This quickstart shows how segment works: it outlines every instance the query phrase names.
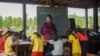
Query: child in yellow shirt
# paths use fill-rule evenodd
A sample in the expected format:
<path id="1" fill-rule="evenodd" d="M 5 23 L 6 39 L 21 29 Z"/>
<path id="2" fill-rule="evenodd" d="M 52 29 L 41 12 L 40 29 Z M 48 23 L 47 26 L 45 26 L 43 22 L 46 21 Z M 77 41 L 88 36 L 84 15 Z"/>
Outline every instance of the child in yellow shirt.
<path id="1" fill-rule="evenodd" d="M 31 56 L 45 56 L 43 55 L 44 51 L 44 48 L 45 42 L 44 38 L 37 33 L 34 33 L 32 37 L 31 38 L 31 42 L 33 46 L 32 51 L 32 52 Z"/>
<path id="2" fill-rule="evenodd" d="M 75 35 L 76 34 L 72 33 L 68 36 L 70 42 L 72 43 L 72 56 L 81 56 L 81 48 L 79 40 Z"/>
<path id="3" fill-rule="evenodd" d="M 17 32 L 13 32 L 12 35 L 7 38 L 4 45 L 5 53 L 7 56 L 12 56 L 10 55 L 15 56 L 14 52 L 13 51 L 12 46 L 16 45 L 18 43 L 17 39 L 18 37 L 18 33 Z"/>

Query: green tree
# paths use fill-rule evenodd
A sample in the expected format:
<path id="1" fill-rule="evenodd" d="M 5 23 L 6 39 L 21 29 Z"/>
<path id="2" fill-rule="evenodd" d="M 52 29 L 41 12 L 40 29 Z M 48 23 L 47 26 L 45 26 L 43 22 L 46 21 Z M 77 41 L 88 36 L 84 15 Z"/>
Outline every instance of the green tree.
<path id="1" fill-rule="evenodd" d="M 5 17 L 4 23 L 4 27 L 11 27 L 12 25 L 12 17 L 10 15 L 9 17 Z"/>
<path id="2" fill-rule="evenodd" d="M 0 27 L 3 27 L 3 19 L 1 15 L 0 18 Z"/>
<path id="3" fill-rule="evenodd" d="M 17 23 L 16 17 L 14 17 L 12 21 L 13 28 L 14 27 L 16 27 Z"/>
<path id="4" fill-rule="evenodd" d="M 17 23 L 16 21 L 16 26 L 20 28 L 22 24 L 22 18 L 21 17 L 17 17 L 16 19 Z"/>
<path id="5" fill-rule="evenodd" d="M 88 20 L 88 24 L 90 27 L 88 28 L 93 28 L 93 17 L 91 16 L 89 16 Z"/>
<path id="6" fill-rule="evenodd" d="M 37 25 L 38 21 L 37 23 L 37 17 L 34 17 L 33 24 Z"/>
<path id="7" fill-rule="evenodd" d="M 33 19 L 31 18 L 29 18 L 28 23 L 29 26 L 32 26 L 33 24 Z"/>

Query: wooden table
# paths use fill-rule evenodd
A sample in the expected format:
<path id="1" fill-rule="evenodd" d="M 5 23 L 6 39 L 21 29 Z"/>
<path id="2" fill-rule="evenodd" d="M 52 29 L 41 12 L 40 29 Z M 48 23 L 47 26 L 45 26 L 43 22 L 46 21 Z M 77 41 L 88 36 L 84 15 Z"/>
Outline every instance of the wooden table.
<path id="1" fill-rule="evenodd" d="M 14 46 L 14 49 L 17 54 L 17 56 L 31 56 L 28 54 L 31 54 L 31 44 L 30 43 L 26 43 L 22 42 L 24 43 L 19 43 L 19 44 Z"/>

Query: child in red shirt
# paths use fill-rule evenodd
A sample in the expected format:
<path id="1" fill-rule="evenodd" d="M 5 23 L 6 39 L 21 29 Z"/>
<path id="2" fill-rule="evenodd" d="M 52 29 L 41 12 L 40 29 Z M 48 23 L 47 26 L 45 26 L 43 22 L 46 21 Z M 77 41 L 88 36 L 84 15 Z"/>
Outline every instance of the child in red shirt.
<path id="1" fill-rule="evenodd" d="M 5 39 L 6 37 L 1 35 L 0 38 L 0 53 L 4 52 L 4 47 Z"/>
<path id="2" fill-rule="evenodd" d="M 88 39 L 89 41 L 87 34 L 85 32 L 85 28 L 83 31 L 82 29 L 77 32 L 76 33 L 78 38 L 79 38 L 82 50 L 82 56 L 86 56 L 86 55 L 88 51 Z"/>
<path id="3" fill-rule="evenodd" d="M 12 33 L 12 31 L 7 31 L 3 36 L 1 31 L 0 36 L 0 53 L 3 53 L 4 51 L 4 45 L 7 37 L 11 35 Z"/>

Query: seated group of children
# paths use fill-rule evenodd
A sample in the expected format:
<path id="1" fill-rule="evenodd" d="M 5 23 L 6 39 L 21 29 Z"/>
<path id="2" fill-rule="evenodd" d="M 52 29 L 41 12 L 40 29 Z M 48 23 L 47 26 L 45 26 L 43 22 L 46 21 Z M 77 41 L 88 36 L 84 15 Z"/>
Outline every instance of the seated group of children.
<path id="1" fill-rule="evenodd" d="M 47 40 L 41 35 L 40 35 L 36 32 L 31 36 L 30 41 L 31 39 L 31 44 L 33 47 L 32 46 L 32 51 L 31 56 L 66 56 L 67 55 L 66 51 L 63 50 L 68 49 L 66 47 L 67 43 L 65 42 L 69 42 L 72 43 L 72 55 L 75 56 L 77 55 L 76 54 L 78 53 L 79 54 L 80 54 L 80 55 L 78 55 L 77 56 L 82 56 L 81 55 L 81 46 L 80 48 L 79 44 L 80 46 L 79 41 L 73 34 L 70 34 L 68 37 L 69 40 L 65 39 L 64 39 L 60 37 L 56 34 L 53 35 L 53 39 L 49 40 Z M 11 32 L 13 33 L 3 35 L 0 39 L 0 55 L 4 56 L 2 55 L 9 56 L 17 56 L 16 52 L 14 52 L 12 46 L 19 44 L 18 43 L 18 38 L 19 36 L 17 32 Z"/>

